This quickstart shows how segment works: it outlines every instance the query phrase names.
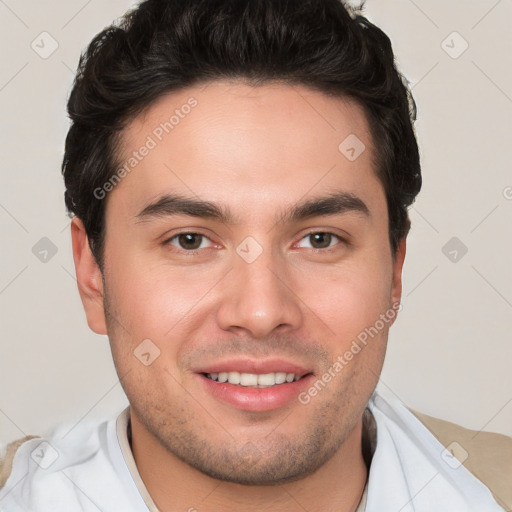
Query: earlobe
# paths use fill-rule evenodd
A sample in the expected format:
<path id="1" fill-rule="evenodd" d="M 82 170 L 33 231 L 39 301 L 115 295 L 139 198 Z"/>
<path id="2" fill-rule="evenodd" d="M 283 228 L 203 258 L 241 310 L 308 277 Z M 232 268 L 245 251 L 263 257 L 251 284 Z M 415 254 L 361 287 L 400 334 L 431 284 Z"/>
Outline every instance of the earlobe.
<path id="1" fill-rule="evenodd" d="M 406 251 L 406 236 L 400 240 L 400 241 L 397 249 L 393 259 L 393 271 L 392 280 L 391 299 L 392 305 L 400 303 L 401 299 L 402 291 L 402 272 Z"/>
<path id="2" fill-rule="evenodd" d="M 97 334 L 107 334 L 107 329 L 104 308 L 104 301 L 103 284 L 101 271 L 90 249 L 89 242 L 83 223 L 79 218 L 75 217 L 71 223 L 71 232 L 73 256 L 79 292 L 85 311 L 89 327 Z"/>

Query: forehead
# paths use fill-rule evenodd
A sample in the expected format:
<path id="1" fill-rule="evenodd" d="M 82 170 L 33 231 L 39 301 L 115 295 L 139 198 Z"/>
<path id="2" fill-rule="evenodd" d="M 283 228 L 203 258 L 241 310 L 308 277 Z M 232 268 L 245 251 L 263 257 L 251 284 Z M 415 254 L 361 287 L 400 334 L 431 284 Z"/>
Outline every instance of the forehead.
<path id="1" fill-rule="evenodd" d="M 383 194 L 374 172 L 374 153 L 368 125 L 363 109 L 355 101 L 331 97 L 302 86 L 271 84 L 255 87 L 238 82 L 216 81 L 167 94 L 155 102 L 125 128 L 118 154 L 118 168 L 124 168 L 123 177 L 110 194 L 108 203 L 121 204 L 126 215 L 136 215 L 144 205 L 167 193 L 176 193 L 230 205 L 247 215 L 268 212 L 268 208 L 275 208 L 277 199 L 284 203 L 293 202 L 309 193 L 316 194 L 336 188 L 368 196 Z"/>

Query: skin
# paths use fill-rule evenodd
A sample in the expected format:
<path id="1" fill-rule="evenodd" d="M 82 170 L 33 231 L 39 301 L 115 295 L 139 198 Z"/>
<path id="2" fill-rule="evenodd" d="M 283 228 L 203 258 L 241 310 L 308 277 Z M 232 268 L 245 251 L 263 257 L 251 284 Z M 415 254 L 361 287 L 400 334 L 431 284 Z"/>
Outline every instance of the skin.
<path id="1" fill-rule="evenodd" d="M 125 130 L 118 160 L 123 163 L 171 113 L 193 96 L 199 104 L 107 195 L 106 216 L 105 271 L 103 277 L 91 253 L 82 221 L 72 220 L 72 241 L 78 284 L 90 328 L 98 334 L 108 334 L 116 369 L 131 405 L 132 448 L 139 472 L 155 503 L 163 511 L 205 510 L 209 511 L 262 510 L 355 511 L 368 474 L 361 453 L 362 414 L 381 373 L 391 321 L 306 406 L 293 399 L 284 406 L 264 412 L 243 411 L 221 401 L 207 391 L 195 372 L 201 366 L 229 357 L 280 358 L 300 364 L 320 377 L 362 331 L 400 300 L 405 238 L 394 255 L 390 249 L 386 200 L 382 185 L 376 176 L 371 137 L 363 110 L 351 100 L 330 97 L 304 87 L 276 84 L 254 87 L 238 82 L 217 81 L 168 94 L 132 121 Z M 178 193 L 229 207 L 238 222 L 226 225 L 217 220 L 180 215 L 139 222 L 135 215 L 163 193 Z M 355 211 L 291 222 L 279 221 L 279 212 L 302 201 L 328 194 L 334 190 L 350 192 L 365 202 L 370 215 Z M 349 161 L 337 148 L 349 134 L 356 134 L 367 148 L 355 161 Z M 147 367 L 133 353 L 144 339 L 151 339 L 161 354 Z M 247 263 L 235 250 L 250 235 L 263 249 L 257 260 Z M 176 233 L 204 233 L 200 248 L 193 254 L 179 243 Z M 310 231 L 336 234 L 319 248 Z"/>

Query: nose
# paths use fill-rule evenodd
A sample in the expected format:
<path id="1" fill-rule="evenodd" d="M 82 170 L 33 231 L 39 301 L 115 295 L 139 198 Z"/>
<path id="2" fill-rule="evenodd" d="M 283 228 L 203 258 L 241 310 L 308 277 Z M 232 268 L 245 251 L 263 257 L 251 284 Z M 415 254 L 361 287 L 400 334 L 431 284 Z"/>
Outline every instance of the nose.
<path id="1" fill-rule="evenodd" d="M 295 330 L 301 327 L 303 320 L 303 314 L 300 299 L 294 290 L 294 283 L 288 278 L 289 274 L 283 266 L 284 262 L 279 263 L 273 259 L 269 251 L 264 251 L 257 259 L 249 263 L 234 254 L 234 266 L 224 282 L 223 291 L 217 311 L 217 320 L 219 327 L 227 331 L 256 338 L 263 338 L 270 335 L 273 331 L 278 329 L 282 332 Z"/>

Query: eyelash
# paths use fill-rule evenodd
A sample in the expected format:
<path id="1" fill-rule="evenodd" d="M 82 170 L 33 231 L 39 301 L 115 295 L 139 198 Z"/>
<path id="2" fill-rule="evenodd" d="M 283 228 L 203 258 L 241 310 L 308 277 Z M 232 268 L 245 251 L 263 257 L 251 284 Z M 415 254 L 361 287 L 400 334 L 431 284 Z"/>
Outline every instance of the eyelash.
<path id="1" fill-rule="evenodd" d="M 348 242 L 337 234 L 327 231 L 317 231 L 313 230 L 305 234 L 299 241 L 299 242 L 314 234 L 319 234 L 330 235 L 336 238 L 339 242 L 331 247 L 323 248 L 311 248 L 309 249 L 315 253 L 329 253 L 336 249 L 338 245 L 343 244 L 348 244 Z M 206 235 L 199 232 L 185 231 L 176 234 L 164 241 L 163 244 L 165 246 L 171 245 L 170 242 L 180 236 L 185 235 L 197 235 L 208 240 L 213 243 L 210 238 Z M 180 251 L 184 253 L 193 255 L 197 253 L 203 249 L 196 249 L 188 250 L 180 248 L 175 247 Z"/>

